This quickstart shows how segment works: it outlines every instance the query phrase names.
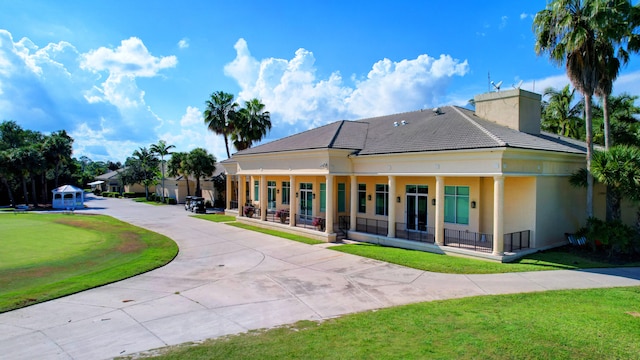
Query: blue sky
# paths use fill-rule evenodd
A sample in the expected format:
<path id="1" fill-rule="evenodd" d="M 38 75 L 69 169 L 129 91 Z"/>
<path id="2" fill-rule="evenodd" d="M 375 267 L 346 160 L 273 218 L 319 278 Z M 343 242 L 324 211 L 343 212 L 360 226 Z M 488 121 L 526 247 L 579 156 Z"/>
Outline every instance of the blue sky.
<path id="1" fill-rule="evenodd" d="M 122 161 L 136 149 L 164 139 L 182 152 L 204 146 L 220 160 L 226 159 L 223 138 L 207 131 L 202 119 L 203 104 L 212 92 L 221 90 L 235 94 L 239 103 L 254 97 L 260 98 L 271 113 L 273 127 L 265 142 L 340 119 L 355 119 L 451 104 L 463 105 L 476 94 L 488 91 L 488 75 L 508 89 L 523 80 L 523 89 L 541 92 L 548 86 L 561 87 L 568 83 L 563 70 L 534 53 L 533 15 L 545 7 L 547 1 L 365 1 L 58 1 L 24 1 L 0 0 L 0 120 L 16 120 L 23 128 L 47 132 L 65 129 L 74 137 L 74 156 L 87 156 L 94 160 Z M 613 91 L 640 95 L 640 58 L 635 55 L 622 71 Z"/>

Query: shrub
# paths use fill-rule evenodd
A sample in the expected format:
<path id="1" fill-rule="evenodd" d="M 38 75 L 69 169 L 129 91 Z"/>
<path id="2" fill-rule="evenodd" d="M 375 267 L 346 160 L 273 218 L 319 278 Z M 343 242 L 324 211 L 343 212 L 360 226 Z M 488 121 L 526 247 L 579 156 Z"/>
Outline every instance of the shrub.
<path id="1" fill-rule="evenodd" d="M 136 193 L 132 192 L 123 192 L 123 194 L 122 194 L 124 198 L 132 198 L 136 197 Z"/>
<path id="2" fill-rule="evenodd" d="M 205 207 L 207 208 L 211 208 L 212 206 L 212 204 L 210 200 L 206 200 L 205 203 Z"/>
<path id="3" fill-rule="evenodd" d="M 177 200 L 173 198 L 165 198 L 168 203 L 168 204 L 173 205 L 177 205 Z"/>
<path id="4" fill-rule="evenodd" d="M 608 222 L 592 217 L 587 220 L 587 224 L 578 231 L 578 235 L 585 236 L 594 251 L 601 249 L 603 251 L 608 251 L 608 255 L 616 254 L 633 255 L 637 250 L 638 235 L 634 229 L 624 224 L 619 220 Z"/>

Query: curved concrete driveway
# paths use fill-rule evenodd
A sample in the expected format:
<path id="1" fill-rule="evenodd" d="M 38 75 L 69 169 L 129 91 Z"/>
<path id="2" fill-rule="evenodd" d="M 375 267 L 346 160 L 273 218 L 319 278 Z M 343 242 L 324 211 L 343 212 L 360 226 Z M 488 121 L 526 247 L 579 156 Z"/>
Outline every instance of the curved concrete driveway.
<path id="1" fill-rule="evenodd" d="M 496 275 L 450 275 L 421 271 L 328 250 L 321 246 L 312 246 L 189 217 L 181 206 L 151 206 L 126 200 L 96 198 L 87 203 L 94 209 L 87 212 L 107 214 L 131 223 L 167 235 L 179 244 L 180 252 L 176 259 L 165 267 L 116 283 L 0 315 L 0 355 L 8 359 L 105 359 L 160 347 L 290 323 L 300 320 L 318 320 L 355 312 L 416 302 L 480 295 L 567 289 L 624 286 L 640 286 L 640 268 L 613 269 L 590 271 L 558 271 L 500 274 Z"/>

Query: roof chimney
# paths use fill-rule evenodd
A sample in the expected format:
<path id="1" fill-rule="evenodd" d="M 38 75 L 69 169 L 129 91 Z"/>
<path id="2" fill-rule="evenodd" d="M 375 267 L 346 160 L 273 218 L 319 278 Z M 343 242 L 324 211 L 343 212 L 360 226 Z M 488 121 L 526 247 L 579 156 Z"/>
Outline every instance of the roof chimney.
<path id="1" fill-rule="evenodd" d="M 498 92 L 493 92 L 481 94 L 474 97 L 476 115 L 482 118 L 525 133 L 534 134 L 540 134 L 541 106 L 541 95 L 520 89 L 515 89 Z"/>

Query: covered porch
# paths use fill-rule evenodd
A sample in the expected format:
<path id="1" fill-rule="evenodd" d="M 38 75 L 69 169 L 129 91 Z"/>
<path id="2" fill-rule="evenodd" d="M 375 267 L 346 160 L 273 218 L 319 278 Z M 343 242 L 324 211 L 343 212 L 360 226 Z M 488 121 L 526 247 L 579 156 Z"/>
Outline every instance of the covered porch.
<path id="1" fill-rule="evenodd" d="M 535 194 L 535 178 L 513 178 L 506 181 L 508 186 L 505 191 L 505 177 L 415 176 L 390 175 L 386 176 L 325 175 L 303 176 L 271 174 L 267 175 L 227 175 L 227 213 L 237 216 L 239 221 L 296 233 L 331 242 L 346 238 L 354 240 L 441 253 L 450 252 L 499 260 L 534 247 L 533 224 L 527 224 L 527 213 L 511 203 L 531 204 L 535 197 L 521 198 L 527 194 Z M 510 213 L 505 216 L 505 201 Z M 511 222 L 505 227 L 505 217 Z"/>

